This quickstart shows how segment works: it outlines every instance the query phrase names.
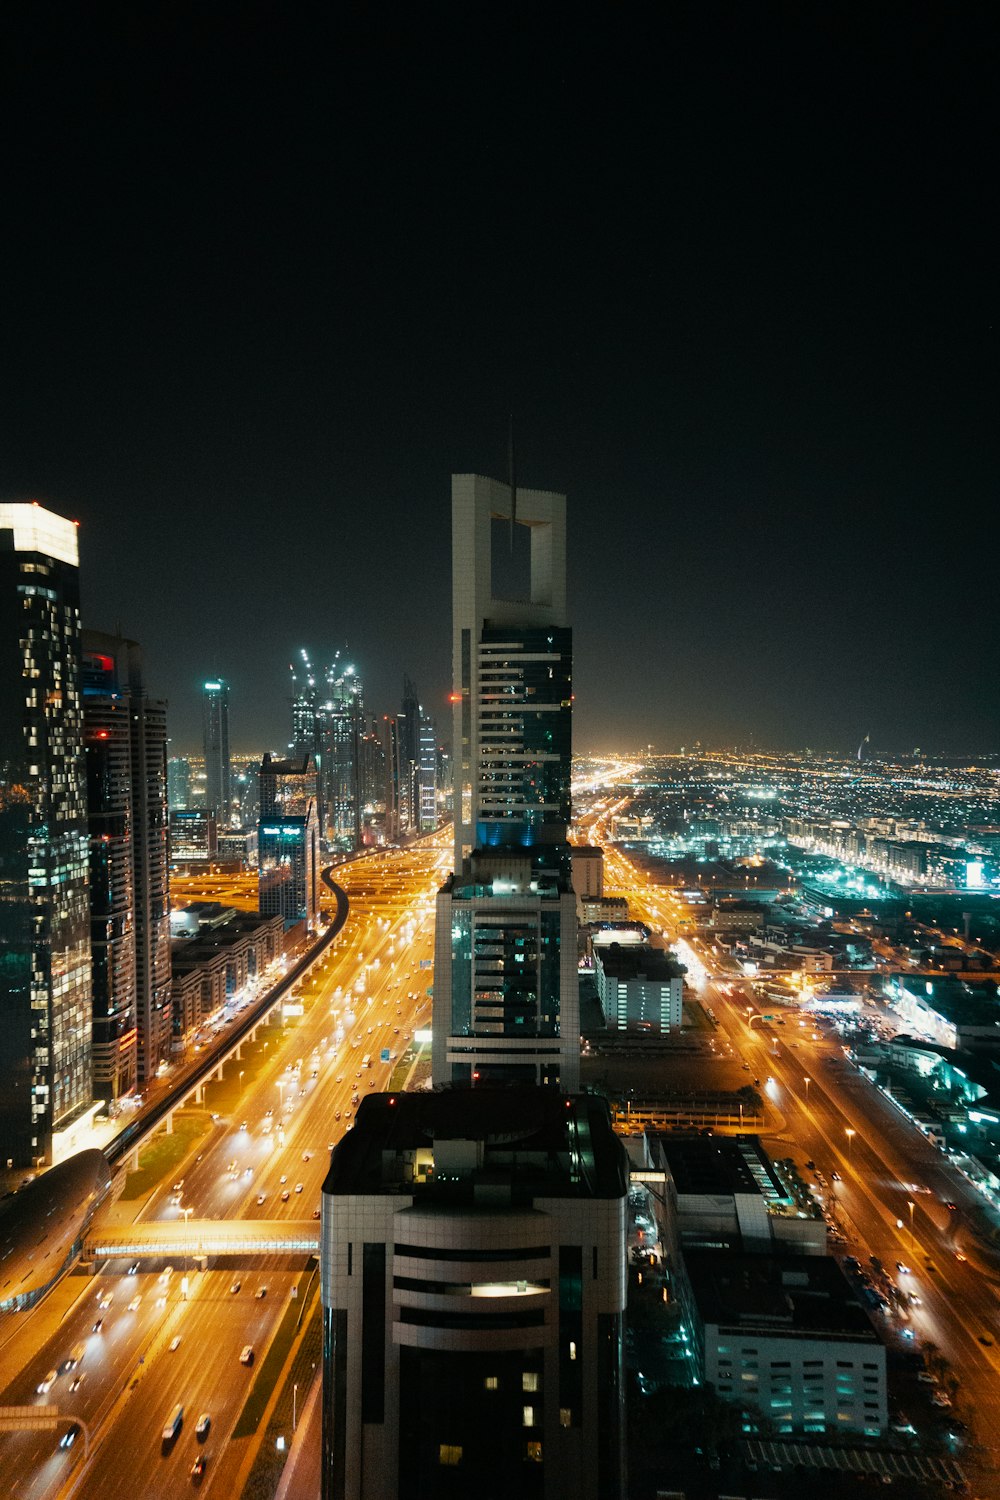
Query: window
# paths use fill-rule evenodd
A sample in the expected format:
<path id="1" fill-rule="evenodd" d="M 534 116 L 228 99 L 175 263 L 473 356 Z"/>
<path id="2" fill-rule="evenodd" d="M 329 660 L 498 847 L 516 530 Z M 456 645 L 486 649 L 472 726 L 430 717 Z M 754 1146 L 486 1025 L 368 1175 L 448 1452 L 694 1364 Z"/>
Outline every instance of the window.
<path id="1" fill-rule="evenodd" d="M 533 1427 L 535 1419 L 535 1408 L 531 1405 L 525 1405 L 522 1410 L 522 1425 L 525 1427 Z"/>
<path id="2" fill-rule="evenodd" d="M 569 1346 L 569 1359 L 575 1361 L 577 1357 L 577 1346 L 575 1341 L 570 1341 Z"/>
<path id="3" fill-rule="evenodd" d="M 527 1461 L 540 1463 L 542 1460 L 542 1445 L 538 1440 L 526 1442 L 525 1455 Z"/>
<path id="4" fill-rule="evenodd" d="M 439 1466 L 457 1466 L 461 1464 L 463 1451 L 461 1446 L 456 1445 L 440 1444 L 439 1449 Z"/>
<path id="5" fill-rule="evenodd" d="M 486 1390 L 493 1391 L 498 1390 L 498 1377 L 494 1376 L 486 1376 L 484 1382 L 484 1386 Z"/>
<path id="6" fill-rule="evenodd" d="M 539 1378 L 537 1373 L 528 1371 L 522 1372 L 522 1391 L 527 1393 L 530 1392 L 537 1392 L 539 1388 Z"/>
<path id="7" fill-rule="evenodd" d="M 560 1408 L 559 1418 L 561 1427 L 570 1427 L 572 1424 L 572 1411 L 568 1408 Z"/>

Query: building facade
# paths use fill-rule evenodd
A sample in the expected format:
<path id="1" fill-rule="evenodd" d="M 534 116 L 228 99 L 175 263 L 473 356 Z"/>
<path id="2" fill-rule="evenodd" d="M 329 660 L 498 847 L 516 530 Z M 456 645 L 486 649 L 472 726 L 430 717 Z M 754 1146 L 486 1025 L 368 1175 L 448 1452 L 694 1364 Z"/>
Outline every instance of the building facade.
<path id="1" fill-rule="evenodd" d="M 138 1086 L 153 1078 L 170 1053 L 170 915 L 166 702 L 147 696 L 140 645 L 117 635 L 89 630 L 83 633 L 83 700 L 87 727 L 88 786 L 91 790 L 91 890 L 102 886 L 106 873 L 95 842 L 95 805 L 104 811 L 96 815 L 117 819 L 122 788 L 120 779 L 110 781 L 109 741 L 100 740 L 102 727 L 110 728 L 116 709 L 124 708 L 128 722 L 128 790 L 130 825 L 127 842 L 132 888 L 131 930 L 134 953 L 133 1022 L 126 1027 L 126 988 L 116 1000 L 94 966 L 95 1048 L 100 1033 L 105 1054 L 101 1062 L 102 1080 L 98 1076 L 98 1059 L 95 1052 L 95 1095 L 116 1099 L 103 1076 L 112 1065 L 106 1049 L 118 1048 L 113 1069 L 120 1085 L 130 1069 Z M 117 916 L 108 911 L 114 933 L 121 917 L 119 887 Z M 104 918 L 94 910 L 91 928 L 96 935 Z M 123 970 L 119 967 L 117 979 L 124 986 Z M 109 896 L 100 894 L 102 909 Z"/>
<path id="2" fill-rule="evenodd" d="M 231 770 L 229 732 L 229 684 L 222 680 L 205 681 L 203 692 L 203 736 L 206 782 L 206 801 L 208 808 L 215 811 L 219 827 L 228 827 L 231 819 Z"/>
<path id="3" fill-rule="evenodd" d="M 593 947 L 595 980 L 607 1028 L 614 1030 L 627 1030 L 657 1034 L 679 1029 L 682 1021 L 683 979 L 686 969 L 668 953 L 645 946 L 611 944 Z"/>
<path id="4" fill-rule="evenodd" d="M 453 675 L 455 795 L 455 869 L 437 901 L 433 1076 L 436 1085 L 484 1079 L 531 1080 L 574 1091 L 579 1075 L 579 1013 L 576 908 L 567 835 L 570 817 L 572 635 L 566 620 L 565 557 L 565 496 L 533 491 L 520 492 L 478 475 L 453 476 Z M 509 543 L 511 564 L 524 563 L 501 589 L 494 570 Z"/>
<path id="5" fill-rule="evenodd" d="M 314 926 L 319 912 L 319 825 L 317 809 L 317 772 L 311 756 L 277 761 L 265 752 L 260 771 L 260 794 L 261 816 L 258 829 L 259 912 L 266 916 L 280 915 L 288 927 L 303 920 L 310 927 Z"/>
<path id="6" fill-rule="evenodd" d="M 322 1500 L 445 1500 L 449 1497 L 620 1500 L 624 1493 L 623 1337 L 627 1164 L 603 1100 L 548 1090 L 482 1090 L 367 1096 L 358 1112 L 356 1128 L 337 1145 L 322 1196 L 321 1287 L 324 1324 Z"/>
<path id="7" fill-rule="evenodd" d="M 21 1168 L 51 1160 L 52 1131 L 68 1124 L 89 1105 L 92 1094 L 92 1031 L 89 896 L 89 842 L 80 673 L 81 647 L 77 530 L 75 524 L 33 503 L 0 503 L 0 808 L 0 1010 L 0 1156 Z"/>
<path id="8" fill-rule="evenodd" d="M 209 808 L 172 808 L 169 813 L 170 853 L 171 861 L 176 864 L 191 862 L 206 863 L 216 857 L 218 849 L 218 833 L 216 812 Z"/>

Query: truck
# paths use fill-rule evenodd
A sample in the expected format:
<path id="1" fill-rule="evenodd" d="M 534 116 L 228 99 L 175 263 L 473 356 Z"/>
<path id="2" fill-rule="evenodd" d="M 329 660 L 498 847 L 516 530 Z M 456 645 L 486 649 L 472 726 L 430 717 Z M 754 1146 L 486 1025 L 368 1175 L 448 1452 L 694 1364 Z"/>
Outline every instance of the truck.
<path id="1" fill-rule="evenodd" d="M 183 1422 L 183 1408 L 182 1404 L 176 1404 L 172 1410 L 164 1426 L 162 1433 L 162 1439 L 164 1443 L 172 1442 L 176 1437 Z"/>

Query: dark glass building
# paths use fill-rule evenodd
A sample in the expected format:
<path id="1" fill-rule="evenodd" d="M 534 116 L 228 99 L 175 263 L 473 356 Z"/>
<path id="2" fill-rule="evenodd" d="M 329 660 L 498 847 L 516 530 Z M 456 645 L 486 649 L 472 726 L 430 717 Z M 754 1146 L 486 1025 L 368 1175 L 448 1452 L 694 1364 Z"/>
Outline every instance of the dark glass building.
<path id="1" fill-rule="evenodd" d="M 94 1004 L 95 1094 L 110 1099 L 152 1078 L 169 1055 L 171 1028 L 170 919 L 166 703 L 147 697 L 140 645 L 115 634 L 86 630 L 83 635 L 83 682 L 87 753 L 91 847 L 92 936 L 94 941 Z M 131 885 L 131 912 L 125 917 L 126 883 Z M 127 733 L 127 778 L 122 762 Z M 131 987 L 125 977 L 128 960 L 132 965 Z M 122 804 L 128 800 L 127 827 Z"/>
<path id="2" fill-rule="evenodd" d="M 0 1016 L 0 1158 L 22 1168 L 51 1160 L 53 1132 L 70 1124 L 92 1101 L 90 967 L 89 858 L 80 674 L 81 642 L 77 532 L 75 524 L 31 503 L 0 503 Z"/>
<path id="3" fill-rule="evenodd" d="M 229 827 L 231 820 L 231 771 L 229 737 L 229 685 L 221 679 L 204 683 L 203 712 L 203 735 L 206 781 L 206 805 L 215 811 L 219 829 Z"/>

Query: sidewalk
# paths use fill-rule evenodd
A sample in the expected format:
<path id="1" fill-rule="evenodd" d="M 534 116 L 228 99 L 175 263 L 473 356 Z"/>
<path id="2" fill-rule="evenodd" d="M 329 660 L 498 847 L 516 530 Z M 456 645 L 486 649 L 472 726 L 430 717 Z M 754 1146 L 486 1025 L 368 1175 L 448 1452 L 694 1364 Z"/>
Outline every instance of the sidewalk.
<path id="1" fill-rule="evenodd" d="M 318 1497 L 320 1492 L 322 1443 L 322 1375 L 318 1370 L 294 1435 L 274 1500 L 304 1500 L 308 1497 Z"/>

